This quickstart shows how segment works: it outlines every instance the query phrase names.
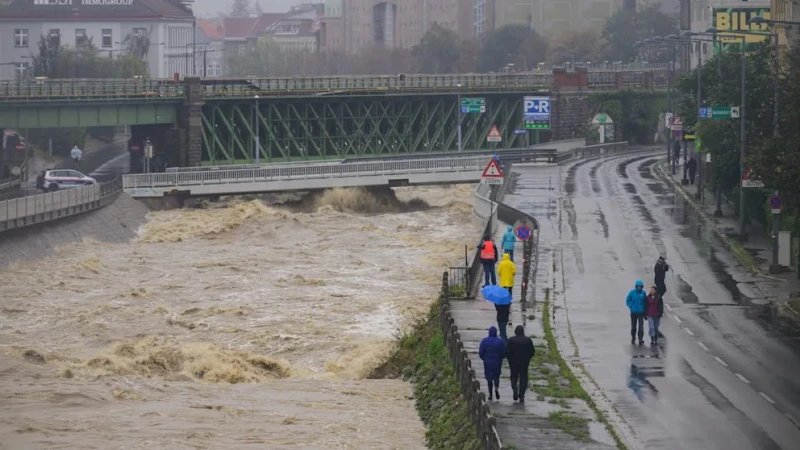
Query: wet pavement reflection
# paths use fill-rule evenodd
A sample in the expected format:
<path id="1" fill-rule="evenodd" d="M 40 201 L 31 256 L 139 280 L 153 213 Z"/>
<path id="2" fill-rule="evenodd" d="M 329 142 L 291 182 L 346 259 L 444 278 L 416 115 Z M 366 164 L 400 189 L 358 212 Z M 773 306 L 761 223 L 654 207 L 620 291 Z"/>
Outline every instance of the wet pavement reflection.
<path id="1" fill-rule="evenodd" d="M 639 449 L 713 449 L 796 448 L 800 431 L 794 419 L 800 416 L 800 335 L 796 324 L 783 316 L 769 299 L 782 289 L 774 281 L 754 277 L 737 265 L 690 205 L 659 175 L 660 153 L 642 152 L 602 159 L 582 160 L 563 167 L 514 166 L 517 181 L 503 201 L 538 218 L 541 225 L 541 249 L 551 252 L 564 280 L 564 292 L 556 292 L 568 311 L 569 331 L 565 321 L 557 321 L 561 334 L 573 333 L 582 366 L 610 399 L 637 439 Z M 672 269 L 667 275 L 666 307 L 660 329 L 663 337 L 656 346 L 630 344 L 628 311 L 623 300 L 637 278 L 653 284 L 653 267 L 658 256 L 665 256 Z M 548 178 L 561 195 L 542 196 L 527 188 Z"/>

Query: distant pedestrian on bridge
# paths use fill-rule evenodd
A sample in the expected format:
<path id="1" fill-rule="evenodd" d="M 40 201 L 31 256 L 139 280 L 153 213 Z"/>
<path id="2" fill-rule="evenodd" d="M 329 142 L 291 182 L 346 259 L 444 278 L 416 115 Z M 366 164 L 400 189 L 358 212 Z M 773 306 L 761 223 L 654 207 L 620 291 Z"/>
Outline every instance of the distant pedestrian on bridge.
<path id="1" fill-rule="evenodd" d="M 506 355 L 506 344 L 501 338 L 497 337 L 497 329 L 493 325 L 489 330 L 489 335 L 481 341 L 479 348 L 479 355 L 483 362 L 484 366 L 484 371 L 488 386 L 489 400 L 492 400 L 493 390 L 496 398 L 500 400 L 499 391 L 499 383 L 502 367 L 502 362 Z"/>
<path id="2" fill-rule="evenodd" d="M 79 168 L 79 164 L 82 157 L 82 152 L 76 144 L 71 151 L 70 155 L 73 160 L 74 164 L 74 168 L 77 169 Z"/>
<path id="3" fill-rule="evenodd" d="M 513 226 L 508 226 L 507 230 L 502 237 L 501 246 L 504 252 L 510 256 L 510 260 L 514 262 L 514 252 L 516 241 L 516 237 L 513 230 Z"/>
<path id="4" fill-rule="evenodd" d="M 490 284 L 493 285 L 497 285 L 495 269 L 495 265 L 498 260 L 498 250 L 496 245 L 492 240 L 490 235 L 486 234 L 483 238 L 483 242 L 477 247 L 480 253 L 480 257 L 484 272 L 484 276 L 485 280 L 484 287 Z"/>
<path id="5" fill-rule="evenodd" d="M 526 337 L 523 325 L 518 325 L 515 329 L 515 336 L 508 339 L 506 352 L 511 374 L 510 376 L 513 393 L 513 399 L 523 403 L 528 384 L 528 371 L 530 360 L 535 356 L 535 349 L 531 338 Z"/>

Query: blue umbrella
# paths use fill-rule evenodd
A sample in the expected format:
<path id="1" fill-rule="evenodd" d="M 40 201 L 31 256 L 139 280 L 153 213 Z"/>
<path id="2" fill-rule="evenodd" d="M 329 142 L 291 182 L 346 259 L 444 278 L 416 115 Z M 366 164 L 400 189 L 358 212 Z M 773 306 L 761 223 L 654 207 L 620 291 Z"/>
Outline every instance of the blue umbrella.
<path id="1" fill-rule="evenodd" d="M 512 301 L 512 297 L 506 288 L 501 287 L 494 285 L 490 285 L 482 288 L 481 292 L 485 299 L 497 305 L 509 305 Z"/>

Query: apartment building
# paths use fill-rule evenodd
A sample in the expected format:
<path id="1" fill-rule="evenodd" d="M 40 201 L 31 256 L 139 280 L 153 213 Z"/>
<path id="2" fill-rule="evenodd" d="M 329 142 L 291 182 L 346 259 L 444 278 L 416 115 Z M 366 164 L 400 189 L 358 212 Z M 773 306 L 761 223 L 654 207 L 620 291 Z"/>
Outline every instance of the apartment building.
<path id="1" fill-rule="evenodd" d="M 30 76 L 32 56 L 38 52 L 37 45 L 42 36 L 58 29 L 62 38 L 62 45 L 77 47 L 91 45 L 113 56 L 126 49 L 125 38 L 132 35 L 148 35 L 150 43 L 147 59 L 150 76 L 156 78 L 170 78 L 174 73 L 185 74 L 192 72 L 190 53 L 195 34 L 195 19 L 191 9 L 192 0 L 13 0 L 0 13 L 0 79 L 10 79 Z"/>

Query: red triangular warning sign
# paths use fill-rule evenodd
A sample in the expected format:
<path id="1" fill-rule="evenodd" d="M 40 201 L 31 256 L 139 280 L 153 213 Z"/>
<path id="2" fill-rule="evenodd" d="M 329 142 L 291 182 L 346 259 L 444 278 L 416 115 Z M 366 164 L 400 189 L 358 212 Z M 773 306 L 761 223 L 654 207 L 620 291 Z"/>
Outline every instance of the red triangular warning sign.
<path id="1" fill-rule="evenodd" d="M 502 136 L 497 126 L 495 125 L 493 125 L 488 135 L 490 137 L 502 137 Z"/>
<path id="2" fill-rule="evenodd" d="M 503 175 L 497 162 L 493 157 L 487 165 L 484 170 L 482 174 L 482 178 L 503 178 Z"/>

